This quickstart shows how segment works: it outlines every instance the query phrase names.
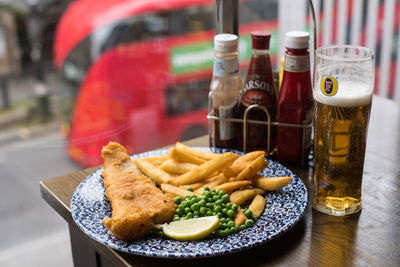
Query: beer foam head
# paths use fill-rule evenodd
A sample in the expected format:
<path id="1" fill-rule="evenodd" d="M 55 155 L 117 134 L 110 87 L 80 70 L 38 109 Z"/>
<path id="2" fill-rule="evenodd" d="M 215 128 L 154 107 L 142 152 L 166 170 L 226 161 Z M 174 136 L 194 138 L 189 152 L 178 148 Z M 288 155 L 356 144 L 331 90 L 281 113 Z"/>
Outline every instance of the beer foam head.
<path id="1" fill-rule="evenodd" d="M 372 88 L 366 84 L 350 81 L 338 82 L 338 86 L 336 94 L 332 96 L 330 96 L 323 94 L 320 88 L 320 81 L 316 85 L 313 91 L 313 98 L 318 102 L 328 105 L 343 107 L 352 107 L 364 105 L 369 104 L 371 101 L 373 92 L 373 88 Z"/>

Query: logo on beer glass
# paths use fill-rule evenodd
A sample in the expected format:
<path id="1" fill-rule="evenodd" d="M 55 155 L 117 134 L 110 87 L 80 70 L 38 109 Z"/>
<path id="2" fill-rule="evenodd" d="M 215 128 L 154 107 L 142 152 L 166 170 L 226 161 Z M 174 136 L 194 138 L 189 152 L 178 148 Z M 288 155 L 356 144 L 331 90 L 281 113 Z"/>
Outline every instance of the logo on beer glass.
<path id="1" fill-rule="evenodd" d="M 327 96 L 334 96 L 337 92 L 338 88 L 337 81 L 334 77 L 328 76 L 323 76 L 321 79 L 320 87 L 323 94 Z"/>

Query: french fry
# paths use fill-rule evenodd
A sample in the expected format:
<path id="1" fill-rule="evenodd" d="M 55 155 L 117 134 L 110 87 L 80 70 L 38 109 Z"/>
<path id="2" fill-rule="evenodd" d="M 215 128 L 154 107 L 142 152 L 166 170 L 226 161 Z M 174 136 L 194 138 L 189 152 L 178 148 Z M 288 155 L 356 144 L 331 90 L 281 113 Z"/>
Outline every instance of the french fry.
<path id="1" fill-rule="evenodd" d="M 180 150 L 175 147 L 173 148 L 171 148 L 169 153 L 170 157 L 179 162 L 186 162 L 195 164 L 199 165 L 205 163 L 206 161 L 206 160 L 199 158 L 191 154 L 186 154 Z"/>
<path id="2" fill-rule="evenodd" d="M 209 183 L 219 179 L 221 179 L 221 177 L 225 179 L 223 180 L 226 180 L 226 178 L 223 174 L 222 172 L 216 172 L 212 174 L 209 177 L 204 180 L 205 183 Z"/>
<path id="3" fill-rule="evenodd" d="M 244 186 L 251 184 L 251 181 L 247 180 L 242 180 L 240 181 L 236 181 L 224 183 L 215 187 L 214 189 L 218 190 L 222 190 L 226 192 L 228 194 L 230 194 L 235 190 Z"/>
<path id="4" fill-rule="evenodd" d="M 169 173 L 182 174 L 183 174 L 195 168 L 197 165 L 191 163 L 183 162 L 178 162 L 172 159 L 168 159 L 161 164 L 160 168 L 165 171 Z"/>
<path id="5" fill-rule="evenodd" d="M 205 184 L 205 182 L 198 182 L 196 183 L 187 185 L 183 185 L 179 186 L 180 188 L 187 189 L 189 187 L 190 187 L 194 190 L 198 189 L 204 186 Z"/>
<path id="6" fill-rule="evenodd" d="M 216 157 L 217 155 L 216 153 L 208 152 L 196 149 L 193 148 L 185 145 L 179 142 L 177 142 L 175 148 L 185 154 L 194 156 L 195 157 L 202 159 L 206 161 L 210 160 Z"/>
<path id="7" fill-rule="evenodd" d="M 235 215 L 234 220 L 235 225 L 239 226 L 243 224 L 247 219 L 247 218 L 243 212 L 240 207 L 239 207 Z"/>
<path id="8" fill-rule="evenodd" d="M 154 157 L 142 158 L 145 160 L 153 164 L 153 165 L 158 166 L 162 164 L 164 162 L 170 158 L 170 157 L 167 153 L 167 155 L 156 156 Z"/>
<path id="9" fill-rule="evenodd" d="M 234 192 L 230 195 L 230 201 L 235 204 L 240 205 L 253 198 L 258 194 L 260 194 L 264 193 L 264 190 L 256 188 L 252 188 L 254 189 L 248 189 L 238 190 Z"/>
<path id="10" fill-rule="evenodd" d="M 179 187 L 174 186 L 169 184 L 161 184 L 161 189 L 166 193 L 168 193 L 175 196 L 179 196 L 183 198 L 186 196 L 199 195 L 194 192 L 183 189 Z"/>
<path id="11" fill-rule="evenodd" d="M 291 182 L 292 178 L 293 177 L 268 177 L 256 176 L 256 177 L 252 179 L 252 184 L 256 187 L 267 191 L 271 191 L 279 189 L 284 187 Z"/>
<path id="12" fill-rule="evenodd" d="M 207 187 L 210 189 L 212 189 L 219 185 L 224 183 L 225 181 L 226 183 L 226 178 L 222 173 L 218 175 L 207 179 L 205 181 L 206 183 L 202 186 L 200 188 L 196 189 L 195 190 L 196 193 L 201 194 L 204 192 L 204 188 Z"/>
<path id="13" fill-rule="evenodd" d="M 254 216 L 259 217 L 263 211 L 265 207 L 266 203 L 266 202 L 265 198 L 260 195 L 256 195 L 252 201 L 248 209 L 252 212 Z"/>
<path id="14" fill-rule="evenodd" d="M 164 171 L 160 169 L 148 161 L 147 161 L 143 159 L 135 159 L 134 161 L 137 166 L 143 174 L 144 174 L 153 180 L 156 184 L 160 185 L 161 184 L 167 183 L 172 179 L 170 175 Z"/>
<path id="15" fill-rule="evenodd" d="M 264 156 L 259 156 L 253 161 L 234 178 L 234 180 L 242 180 L 249 179 L 255 175 L 266 167 L 268 163 L 265 161 Z"/>
<path id="16" fill-rule="evenodd" d="M 265 157 L 265 152 L 263 151 L 255 151 L 248 153 L 240 157 L 233 162 L 231 166 L 228 167 L 224 170 L 224 174 L 227 178 L 235 176 L 248 166 L 250 162 L 261 156 Z"/>
<path id="17" fill-rule="evenodd" d="M 240 156 L 231 152 L 226 152 L 228 153 L 219 154 L 213 159 L 205 163 L 186 173 L 179 176 L 171 182 L 175 185 L 182 185 L 195 183 L 205 179 L 214 172 L 222 170 L 226 165 L 234 161 L 234 160 Z"/>

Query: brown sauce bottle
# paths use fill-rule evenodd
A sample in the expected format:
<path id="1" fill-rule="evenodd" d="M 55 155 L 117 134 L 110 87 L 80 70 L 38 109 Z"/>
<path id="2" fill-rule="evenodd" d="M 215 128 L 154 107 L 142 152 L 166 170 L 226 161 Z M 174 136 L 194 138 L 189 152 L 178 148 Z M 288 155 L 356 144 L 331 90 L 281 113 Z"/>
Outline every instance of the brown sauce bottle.
<path id="1" fill-rule="evenodd" d="M 269 43 L 271 34 L 264 31 L 251 32 L 252 42 L 252 56 L 244 87 L 240 94 L 239 117 L 243 118 L 246 108 L 254 104 L 257 104 L 266 107 L 270 115 L 271 122 L 276 121 L 277 96 L 273 78 L 269 52 Z M 267 125 L 247 124 L 247 151 L 262 150 L 269 152 L 273 151 L 276 147 L 276 127 L 271 125 L 270 147 L 270 151 L 267 151 L 268 134 Z M 263 110 L 255 109 L 248 112 L 248 119 L 253 120 L 258 120 L 267 122 L 267 116 Z M 241 145 L 241 150 L 243 146 L 243 128 L 240 127 L 238 135 L 240 137 L 238 141 Z"/>

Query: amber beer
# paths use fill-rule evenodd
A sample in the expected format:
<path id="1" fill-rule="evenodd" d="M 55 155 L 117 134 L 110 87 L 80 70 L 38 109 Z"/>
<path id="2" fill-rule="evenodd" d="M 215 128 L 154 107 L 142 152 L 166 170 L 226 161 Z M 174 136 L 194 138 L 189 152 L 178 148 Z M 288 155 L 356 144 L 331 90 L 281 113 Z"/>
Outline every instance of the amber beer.
<path id="1" fill-rule="evenodd" d="M 342 216 L 357 212 L 361 209 L 362 203 L 361 192 L 364 160 L 366 145 L 366 141 L 374 84 L 374 52 L 370 49 L 364 47 L 347 45 L 333 45 L 318 48 L 315 53 L 315 66 L 313 90 L 314 106 L 314 183 L 313 208 L 328 215 Z"/>
<path id="2" fill-rule="evenodd" d="M 357 212 L 361 207 L 361 189 L 364 159 L 366 144 L 366 138 L 370 112 L 372 94 L 364 94 L 359 96 L 347 99 L 345 104 L 340 98 L 330 98 L 316 97 L 314 110 L 315 140 L 314 194 L 316 194 L 313 205 L 316 209 L 326 213 L 348 213 Z"/>

